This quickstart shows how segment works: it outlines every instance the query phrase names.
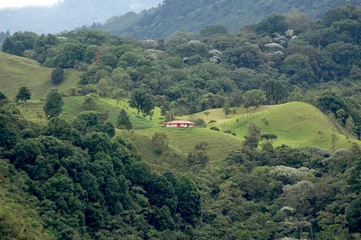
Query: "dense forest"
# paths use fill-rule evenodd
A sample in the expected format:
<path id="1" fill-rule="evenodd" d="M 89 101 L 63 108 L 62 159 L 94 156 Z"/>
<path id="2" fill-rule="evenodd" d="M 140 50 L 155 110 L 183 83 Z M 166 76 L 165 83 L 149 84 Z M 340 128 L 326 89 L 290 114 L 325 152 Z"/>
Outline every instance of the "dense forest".
<path id="1" fill-rule="evenodd" d="M 219 168 L 210 168 L 207 143 L 201 140 L 187 156 L 187 165 L 185 169 L 168 168 L 160 169 L 148 164 L 146 158 L 142 158 L 134 145 L 116 132 L 115 127 L 131 131 L 127 113 L 122 110 L 116 127 L 102 113 L 96 112 L 92 106 L 99 96 L 120 100 L 127 99 L 132 107 L 136 109 L 140 118 L 152 118 L 155 107 L 159 107 L 165 120 L 171 120 L 181 116 L 206 111 L 213 108 L 223 108 L 225 114 L 231 114 L 230 109 L 241 105 L 254 111 L 262 104 L 272 105 L 293 101 L 307 102 L 317 107 L 351 138 L 361 138 L 361 101 L 359 97 L 361 74 L 361 8 L 350 5 L 328 11 L 319 21 L 311 21 L 307 16 L 294 11 L 283 15 L 274 13 L 256 24 L 247 25 L 232 35 L 223 25 L 208 25 L 196 33 L 176 32 L 165 39 L 138 41 L 130 37 L 119 37 L 105 32 L 86 29 L 57 34 L 38 35 L 31 32 L 18 32 L 4 40 L 3 52 L 37 60 L 43 66 L 54 68 L 51 79 L 55 85 L 62 81 L 63 69 L 74 68 L 83 72 L 76 87 L 60 93 L 56 90 L 49 93 L 44 105 L 47 121 L 45 125 L 30 122 L 23 118 L 16 103 L 20 100 L 25 102 L 32 96 L 26 88 L 21 88 L 14 103 L 6 97 L 6 92 L 0 93 L 0 186 L 0 236 L 6 239 L 280 239 L 360 239 L 361 212 L 360 181 L 361 161 L 359 144 L 354 144 L 351 148 L 325 150 L 317 147 L 293 148 L 286 145 L 274 147 L 272 140 L 275 136 L 262 134 L 259 126 L 249 123 L 247 135 L 242 145 L 230 152 Z M 59 118 L 63 96 L 85 96 L 85 103 L 89 111 L 82 112 L 72 122 Z M 167 151 L 166 136 L 156 133 L 152 139 L 154 151 L 160 155 Z M 196 119 L 197 128 L 206 125 L 201 119 Z M 176 155 L 164 155 L 171 158 Z"/>
<path id="2" fill-rule="evenodd" d="M 246 24 L 251 24 L 258 23 L 272 13 L 286 13 L 296 11 L 309 16 L 311 20 L 320 19 L 329 10 L 340 6 L 346 3 L 361 6 L 360 0 L 351 0 L 347 1 L 341 0 L 326 1 L 324 0 L 302 1 L 289 1 L 275 0 L 271 1 L 263 0 L 258 1 L 246 0 L 220 1 L 213 0 L 205 1 L 195 1 L 185 0 L 181 1 L 173 0 L 166 0 L 157 8 L 144 11 L 138 14 L 130 13 L 124 15 L 110 18 L 103 24 L 94 24 L 89 28 L 108 31 L 114 34 L 127 36 L 130 35 L 138 39 L 158 39 L 167 37 L 176 31 L 197 32 L 207 25 L 221 24 L 227 28 L 233 34 Z"/>

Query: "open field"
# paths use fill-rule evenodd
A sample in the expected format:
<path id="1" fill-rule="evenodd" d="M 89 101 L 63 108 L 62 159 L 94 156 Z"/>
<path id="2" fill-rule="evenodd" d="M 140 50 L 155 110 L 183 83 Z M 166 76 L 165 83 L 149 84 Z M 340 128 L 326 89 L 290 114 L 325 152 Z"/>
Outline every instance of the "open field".
<path id="1" fill-rule="evenodd" d="M 76 87 L 78 81 L 81 74 L 79 71 L 72 69 L 65 69 L 65 79 L 61 84 L 57 85 L 52 84 L 50 81 L 52 69 L 43 67 L 39 63 L 34 60 L 29 59 L 7 54 L 0 51 L 0 91 L 4 92 L 7 97 L 12 100 L 16 95 L 20 87 L 25 86 L 31 90 L 33 100 L 40 100 L 41 98 L 45 98 L 52 88 L 57 88 L 62 91 L 72 87 Z"/>

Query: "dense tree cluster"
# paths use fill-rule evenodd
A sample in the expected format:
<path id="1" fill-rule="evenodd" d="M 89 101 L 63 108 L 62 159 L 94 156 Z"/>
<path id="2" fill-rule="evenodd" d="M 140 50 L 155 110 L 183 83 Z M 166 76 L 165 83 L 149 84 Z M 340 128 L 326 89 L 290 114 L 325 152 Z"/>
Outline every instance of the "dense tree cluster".
<path id="1" fill-rule="evenodd" d="M 174 174 L 166 164 L 151 169 L 139 156 L 134 146 L 115 133 L 113 125 L 94 111 L 97 97 L 109 97 L 119 100 L 127 97 L 131 106 L 137 110 L 139 118 L 153 115 L 154 106 L 158 106 L 167 121 L 184 114 L 191 114 L 213 108 L 222 108 L 227 117 L 233 107 L 243 106 L 255 110 L 262 104 L 277 104 L 289 101 L 303 101 L 314 105 L 329 116 L 336 126 L 342 126 L 352 135 L 360 137 L 361 121 L 361 101 L 359 95 L 361 72 L 361 42 L 356 31 L 361 23 L 361 9 L 350 5 L 329 11 L 319 22 L 312 22 L 299 13 L 293 12 L 285 15 L 273 14 L 259 23 L 242 28 L 236 35 L 230 35 L 223 26 L 208 26 L 198 34 L 182 32 L 173 33 L 169 38 L 156 42 L 152 40 L 138 41 L 131 38 L 118 37 L 96 31 L 84 30 L 52 35 L 37 36 L 29 33 L 19 33 L 7 39 L 21 43 L 25 49 L 6 44 L 4 51 L 33 58 L 48 67 L 75 68 L 83 71 L 76 93 L 85 95 L 84 107 L 90 110 L 81 113 L 70 123 L 57 117 L 61 108 L 61 101 L 55 91 L 49 94 L 44 109 L 49 117 L 46 126 L 38 126 L 21 119 L 16 108 L 9 103 L 5 95 L 0 93 L 0 140 L 1 158 L 8 159 L 9 175 L 23 174 L 23 191 L 33 199 L 34 209 L 39 209 L 38 217 L 49 234 L 59 239 L 76 238 L 112 239 L 116 238 L 143 239 L 191 239 L 277 239 L 286 237 L 316 239 L 359 239 L 360 211 L 360 157 L 361 151 L 357 145 L 349 149 L 335 149 L 331 152 L 318 148 L 295 149 L 284 145 L 275 148 L 271 142 L 278 137 L 273 134 L 263 134 L 260 127 L 250 123 L 244 144 L 230 153 L 224 162 L 211 163 L 206 142 L 199 142 L 184 158 L 184 166 L 178 170 L 191 175 Z M 154 153 L 165 158 L 173 158 L 166 134 L 156 133 L 150 143 Z M 117 127 L 125 129 L 132 129 L 126 110 L 119 112 Z M 30 98 L 28 90 L 22 89 L 17 100 L 26 100 Z M 212 164 L 219 164 L 219 168 L 212 168 Z M 212 126 L 212 130 L 219 131 L 218 127 Z"/>
<path id="2" fill-rule="evenodd" d="M 38 216 L 33 214 L 35 219 L 39 218 L 48 235 L 58 239 L 91 238 L 96 239 L 125 238 L 156 238 L 161 231 L 166 231 L 170 234 L 177 234 L 187 239 L 187 234 L 181 233 L 181 229 L 191 226 L 200 216 L 201 205 L 199 191 L 195 184 L 188 176 L 153 172 L 147 164 L 140 158 L 132 144 L 127 142 L 120 136 L 112 139 L 104 129 L 105 124 L 101 123 L 96 112 L 85 112 L 80 114 L 72 124 L 53 115 L 46 125 L 42 127 L 31 124 L 23 119 L 12 110 L 11 104 L 4 104 L 0 111 L 1 124 L 0 129 L 0 145 L 2 158 L 9 159 L 9 163 L 5 163 L 1 159 L 0 178 L 22 178 L 23 190 L 26 197 L 34 199 L 28 204 L 35 209 L 39 209 Z M 20 237 L 8 224 L 14 218 L 5 214 L 5 208 L 9 206 L 2 204 L 0 208 L 0 220 L 1 237 Z M 40 232 L 37 225 L 30 227 L 35 230 L 34 234 Z"/>

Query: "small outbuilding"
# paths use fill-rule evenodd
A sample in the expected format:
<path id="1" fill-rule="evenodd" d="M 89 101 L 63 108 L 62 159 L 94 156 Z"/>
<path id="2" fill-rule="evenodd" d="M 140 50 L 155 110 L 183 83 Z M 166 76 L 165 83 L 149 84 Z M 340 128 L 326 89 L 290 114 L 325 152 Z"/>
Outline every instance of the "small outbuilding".
<path id="1" fill-rule="evenodd" d="M 168 122 L 163 122 L 162 125 L 168 128 L 191 128 L 195 126 L 195 123 L 193 122 L 181 120 L 176 120 Z"/>

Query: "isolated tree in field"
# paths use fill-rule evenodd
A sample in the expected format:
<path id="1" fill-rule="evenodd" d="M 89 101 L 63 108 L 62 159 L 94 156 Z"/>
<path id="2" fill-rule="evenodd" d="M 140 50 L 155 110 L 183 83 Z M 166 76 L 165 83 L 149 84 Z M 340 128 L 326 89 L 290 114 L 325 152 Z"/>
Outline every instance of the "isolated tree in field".
<path id="1" fill-rule="evenodd" d="M 261 128 L 258 126 L 252 123 L 248 126 L 247 134 L 245 137 L 246 141 L 244 142 L 244 146 L 254 149 L 256 149 L 258 146 L 259 142 L 261 139 Z"/>
<path id="2" fill-rule="evenodd" d="M 20 101 L 18 100 L 24 101 L 25 104 L 27 100 L 31 99 L 31 94 L 28 88 L 24 87 L 21 87 L 19 90 L 19 91 L 15 98 L 16 101 Z"/>
<path id="3" fill-rule="evenodd" d="M 64 79 L 64 70 L 61 68 L 56 68 L 52 71 L 51 78 L 51 82 L 54 84 L 60 84 Z"/>
<path id="4" fill-rule="evenodd" d="M 46 102 L 43 108 L 46 116 L 49 119 L 54 117 L 58 117 L 62 111 L 63 102 L 62 99 L 61 95 L 58 91 L 57 89 L 53 89 L 47 96 L 46 98 Z"/>
<path id="5" fill-rule="evenodd" d="M 128 113 L 123 109 L 122 109 L 118 117 L 117 124 L 117 128 L 129 130 L 133 128 L 132 126 L 132 122 L 131 124 Z"/>
<path id="6" fill-rule="evenodd" d="M 153 101 L 152 96 L 147 89 L 141 88 L 139 89 L 135 89 L 132 94 L 131 96 L 130 103 L 130 107 L 136 108 L 137 110 L 138 116 L 141 111 L 144 117 L 145 116 L 149 114 L 151 110 L 155 109 L 154 108 L 154 104 Z"/>
<path id="7" fill-rule="evenodd" d="M 223 109 L 223 111 L 226 117 L 227 118 L 229 114 L 233 113 L 232 112 L 232 109 L 230 107 L 230 103 L 228 99 L 224 102 Z"/>
<path id="8" fill-rule="evenodd" d="M 254 89 L 254 90 L 247 91 L 243 96 L 244 100 L 244 105 L 246 108 L 251 106 L 254 107 L 254 110 L 258 108 L 260 105 L 266 101 L 266 95 L 264 91 L 258 89 Z"/>
<path id="9" fill-rule="evenodd" d="M 161 133 L 157 132 L 153 135 L 152 140 L 153 145 L 154 149 L 154 152 L 158 154 L 161 154 L 168 149 L 168 138 L 166 134 L 165 133 Z"/>

